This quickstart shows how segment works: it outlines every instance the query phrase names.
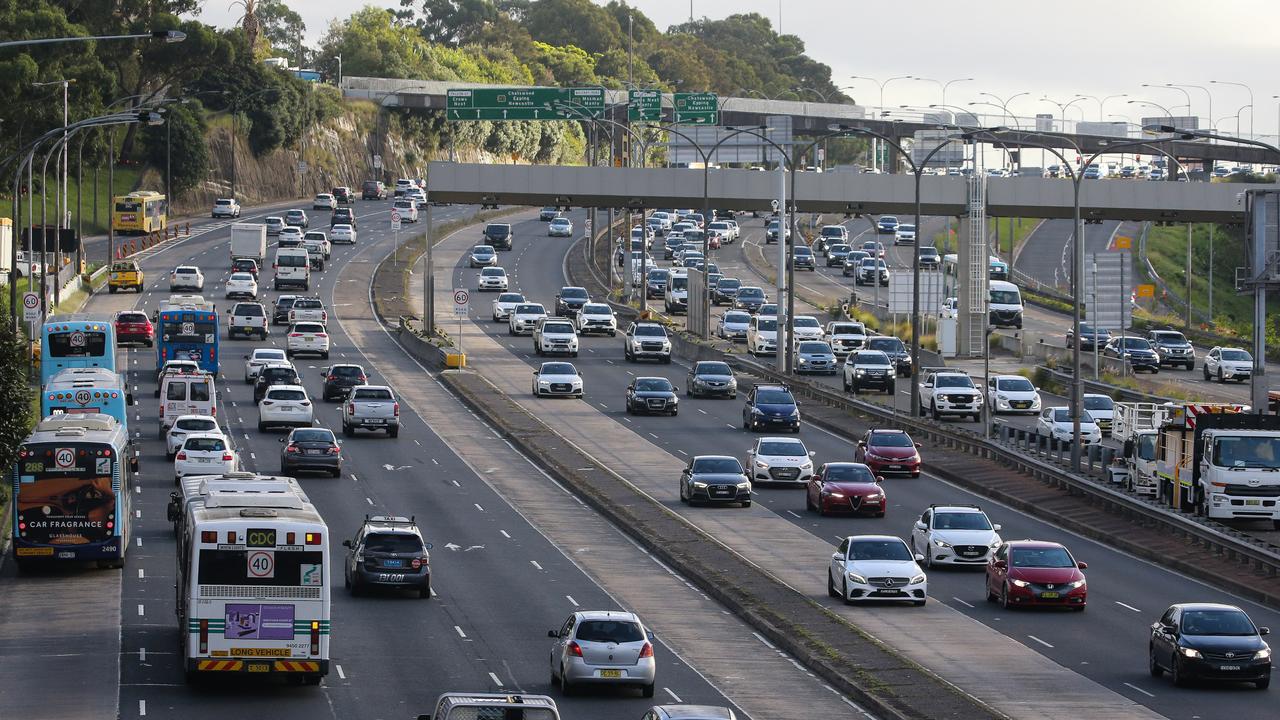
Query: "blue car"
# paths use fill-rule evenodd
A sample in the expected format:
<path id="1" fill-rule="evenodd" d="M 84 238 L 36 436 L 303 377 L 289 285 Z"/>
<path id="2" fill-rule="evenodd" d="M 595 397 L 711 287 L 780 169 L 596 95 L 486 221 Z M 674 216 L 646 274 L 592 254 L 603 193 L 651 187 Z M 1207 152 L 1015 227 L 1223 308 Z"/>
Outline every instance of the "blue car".
<path id="1" fill-rule="evenodd" d="M 900 222 L 896 216 L 889 215 L 885 215 L 880 217 L 877 223 L 877 232 L 880 234 L 887 234 L 896 233 Z"/>
<path id="2" fill-rule="evenodd" d="M 836 375 L 838 369 L 838 362 L 830 346 L 826 341 L 801 341 L 797 345 L 797 373 L 807 373 Z"/>
<path id="3" fill-rule="evenodd" d="M 748 394 L 743 410 L 743 428 L 749 431 L 757 431 L 775 428 L 788 429 L 795 433 L 800 433 L 800 415 L 797 404 L 789 388 L 784 385 L 755 385 Z"/>

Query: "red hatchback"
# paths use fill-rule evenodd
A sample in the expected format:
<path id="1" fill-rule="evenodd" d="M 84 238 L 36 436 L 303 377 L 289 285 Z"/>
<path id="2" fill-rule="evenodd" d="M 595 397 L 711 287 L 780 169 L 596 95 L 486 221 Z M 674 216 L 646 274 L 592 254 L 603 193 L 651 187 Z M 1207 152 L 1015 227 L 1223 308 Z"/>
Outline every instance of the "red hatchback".
<path id="1" fill-rule="evenodd" d="M 859 442 L 855 454 L 855 460 L 868 465 L 875 474 L 880 475 L 892 473 L 909 474 L 913 477 L 919 477 L 921 470 L 921 458 L 918 451 L 920 445 L 913 442 L 905 431 L 896 429 L 870 429 Z"/>
<path id="2" fill-rule="evenodd" d="M 824 516 L 830 513 L 868 514 L 877 517 L 885 517 L 887 499 L 880 484 L 882 478 L 875 476 L 865 464 L 846 462 L 823 463 L 807 483 L 806 508 Z"/>
<path id="3" fill-rule="evenodd" d="M 152 347 L 154 343 L 154 329 L 150 320 L 144 312 L 138 311 L 122 311 L 117 314 L 114 325 L 117 340 L 117 344 L 142 344 L 148 347 Z"/>
<path id="4" fill-rule="evenodd" d="M 1005 609 L 1017 606 L 1040 606 L 1069 607 L 1077 611 L 1083 611 L 1087 603 L 1087 583 L 1082 570 L 1087 569 L 1087 563 L 1077 562 L 1062 544 L 1045 541 L 1022 540 L 1004 542 L 992 556 L 986 568 L 986 593 L 988 602 L 999 602 Z"/>

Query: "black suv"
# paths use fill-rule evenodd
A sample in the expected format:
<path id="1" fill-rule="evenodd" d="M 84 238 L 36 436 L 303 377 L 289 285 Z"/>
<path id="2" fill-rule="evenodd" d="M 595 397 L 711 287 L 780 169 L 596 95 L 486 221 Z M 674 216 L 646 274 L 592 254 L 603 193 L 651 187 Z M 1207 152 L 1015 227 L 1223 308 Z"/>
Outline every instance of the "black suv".
<path id="1" fill-rule="evenodd" d="M 793 251 L 794 255 L 793 263 L 796 270 L 806 269 L 810 271 L 816 272 L 816 265 L 814 256 L 812 251 L 809 247 L 797 244 Z"/>
<path id="2" fill-rule="evenodd" d="M 875 350 L 883 352 L 887 355 L 894 366 L 898 376 L 908 377 L 912 375 L 912 358 L 905 344 L 900 338 L 890 336 L 869 337 L 864 345 L 863 350 Z"/>
<path id="3" fill-rule="evenodd" d="M 386 199 L 386 189 L 381 181 L 367 180 L 362 185 L 361 200 L 381 200 Z"/>
<path id="4" fill-rule="evenodd" d="M 264 367 L 259 373 L 254 388 L 254 400 L 255 404 L 261 401 L 270 387 L 277 385 L 301 385 L 301 377 L 292 366 L 282 364 Z"/>
<path id="5" fill-rule="evenodd" d="M 281 295 L 275 302 L 273 306 L 272 321 L 273 325 L 289 324 L 289 314 L 297 297 L 293 295 Z"/>
<path id="6" fill-rule="evenodd" d="M 354 230 L 356 226 L 356 218 L 353 209 L 349 207 L 338 207 L 332 212 L 330 220 L 330 227 L 339 224 L 350 224 Z"/>
<path id="7" fill-rule="evenodd" d="M 555 316 L 572 318 L 576 317 L 586 303 L 590 302 L 589 292 L 583 287 L 562 287 L 556 298 L 554 312 Z"/>
<path id="8" fill-rule="evenodd" d="M 795 433 L 800 432 L 800 415 L 797 402 L 788 387 L 784 385 L 756 385 L 749 392 L 742 412 L 743 428 L 750 431 L 760 430 L 776 427 L 790 430 Z"/>
<path id="9" fill-rule="evenodd" d="M 362 366 L 357 364 L 337 364 L 324 369 L 323 400 L 327 402 L 334 399 L 340 400 L 346 397 L 352 387 L 359 385 L 367 384 L 367 374 Z"/>
<path id="10" fill-rule="evenodd" d="M 353 196 L 350 188 L 344 186 L 332 188 L 332 193 L 337 203 L 347 204 L 353 201 Z"/>
<path id="11" fill-rule="evenodd" d="M 486 225 L 483 234 L 486 239 L 486 243 L 492 246 L 497 250 L 511 250 L 513 246 L 513 232 L 510 224 L 500 223 L 491 223 Z"/>
<path id="12" fill-rule="evenodd" d="M 353 596 L 370 586 L 417 590 L 420 599 L 431 598 L 430 550 L 433 544 L 424 541 L 414 519 L 395 516 L 367 516 L 353 539 L 342 541 L 347 553 L 344 568 L 344 584 Z"/>

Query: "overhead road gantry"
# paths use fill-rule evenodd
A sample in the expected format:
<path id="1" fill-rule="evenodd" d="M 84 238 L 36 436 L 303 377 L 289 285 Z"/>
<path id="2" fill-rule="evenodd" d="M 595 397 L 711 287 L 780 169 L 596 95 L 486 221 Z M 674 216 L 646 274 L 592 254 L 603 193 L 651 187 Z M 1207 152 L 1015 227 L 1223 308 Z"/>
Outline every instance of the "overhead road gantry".
<path id="1" fill-rule="evenodd" d="M 470 164 L 432 161 L 429 167 L 430 196 L 433 201 L 498 205 L 622 208 L 686 207 L 704 194 L 702 169 Z M 1245 191 L 1276 188 L 1272 185 L 1220 183 L 1137 182 L 1114 180 L 1087 181 L 1081 190 L 1082 219 L 1236 223 L 1245 221 Z M 845 172 L 801 173 L 795 179 L 795 197 L 791 200 L 797 211 L 875 215 L 915 213 L 913 176 Z M 987 178 L 986 207 L 989 217 L 1072 218 L 1074 209 L 1072 183 L 1054 178 Z M 707 201 L 710 208 L 771 211 L 778 189 L 777 173 L 737 169 L 712 169 L 707 180 Z M 935 176 L 921 178 L 921 210 L 923 215 L 956 217 L 967 214 L 966 178 Z"/>

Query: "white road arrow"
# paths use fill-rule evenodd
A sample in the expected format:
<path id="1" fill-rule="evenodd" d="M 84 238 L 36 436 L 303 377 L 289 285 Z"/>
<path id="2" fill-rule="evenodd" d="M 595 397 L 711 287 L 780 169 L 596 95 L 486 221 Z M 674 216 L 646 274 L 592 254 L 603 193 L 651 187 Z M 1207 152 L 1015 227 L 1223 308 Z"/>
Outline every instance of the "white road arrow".
<path id="1" fill-rule="evenodd" d="M 451 550 L 456 552 L 457 550 L 461 549 L 461 546 L 451 543 L 447 543 L 444 547 Z"/>

